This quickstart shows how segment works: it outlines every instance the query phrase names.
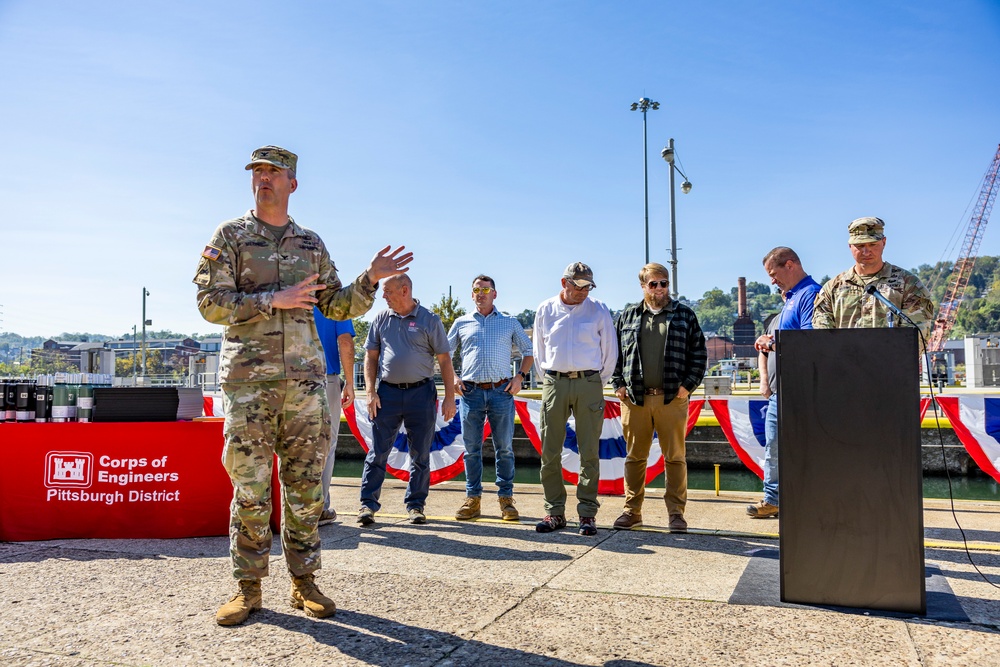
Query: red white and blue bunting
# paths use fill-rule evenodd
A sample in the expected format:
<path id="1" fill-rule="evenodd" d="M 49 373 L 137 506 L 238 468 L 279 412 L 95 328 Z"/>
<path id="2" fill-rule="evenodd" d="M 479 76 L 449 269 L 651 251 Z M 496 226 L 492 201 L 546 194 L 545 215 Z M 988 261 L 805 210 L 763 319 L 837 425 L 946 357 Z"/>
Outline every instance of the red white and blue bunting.
<path id="1" fill-rule="evenodd" d="M 765 414 L 768 400 L 761 398 L 731 397 L 720 397 L 714 396 L 709 398 L 709 403 L 718 422 L 732 448 L 744 465 L 762 479 L 766 444 L 764 428 Z M 930 403 L 930 398 L 922 398 L 920 405 L 920 417 L 922 421 Z"/>
<path id="2" fill-rule="evenodd" d="M 604 422 L 599 444 L 600 458 L 600 471 L 598 492 L 603 495 L 624 495 L 624 466 L 626 454 L 626 445 L 621 424 L 621 406 L 617 398 L 606 398 L 604 408 Z M 515 398 L 515 408 L 529 440 L 537 451 L 541 453 L 541 440 L 537 425 L 540 421 L 541 401 Z M 562 455 L 563 478 L 567 483 L 576 484 L 579 476 L 580 460 L 575 431 L 575 419 L 571 416 L 567 425 Z M 650 482 L 664 471 L 664 462 L 658 439 L 655 434 L 647 461 L 646 482 Z M 690 433 L 696 422 L 704 405 L 704 399 L 690 400 L 686 433 Z"/>
<path id="3" fill-rule="evenodd" d="M 938 396 L 937 401 L 955 433 L 977 465 L 995 480 L 1000 483 L 1000 397 L 980 394 L 964 394 L 960 396 Z M 709 397 L 708 402 L 729 443 L 743 464 L 759 477 L 763 479 L 765 399 L 740 397 Z M 626 448 L 621 425 L 619 400 L 608 397 L 605 401 L 604 423 L 600 443 L 600 472 L 599 493 L 606 495 L 622 495 Z M 447 481 L 464 472 L 463 457 L 465 450 L 459 413 L 449 423 L 443 420 L 439 403 L 435 436 L 431 454 L 431 485 Z M 366 399 L 357 398 L 354 405 L 345 407 L 344 415 L 352 432 L 366 452 L 370 449 L 371 425 L 368 419 Z M 537 425 L 540 421 L 541 401 L 515 398 L 515 407 L 525 432 L 536 451 L 541 452 L 541 440 Z M 563 452 L 563 476 L 567 483 L 576 484 L 579 473 L 579 455 L 576 445 L 573 417 L 567 425 L 567 436 Z M 404 429 L 401 428 L 386 466 L 389 473 L 402 480 L 408 480 L 409 460 Z M 654 438 L 647 463 L 647 483 L 663 472 L 664 465 L 658 439 Z M 690 400 L 687 433 L 694 427 L 706 403 L 705 399 Z M 205 415 L 222 416 L 221 401 L 205 397 Z M 930 404 L 930 398 L 921 398 L 919 418 L 924 419 Z M 488 421 L 484 429 L 484 440 L 490 434 Z"/>
<path id="4" fill-rule="evenodd" d="M 1000 397 L 977 394 L 965 394 L 960 396 L 938 396 L 937 401 L 959 439 L 978 466 L 995 480 L 1000 483 Z"/>
<path id="5" fill-rule="evenodd" d="M 719 397 L 709 397 L 709 403 L 716 418 L 728 441 L 743 464 L 762 480 L 765 454 L 765 440 L 764 425 L 766 408 L 768 403 L 768 399 Z"/>
<path id="6" fill-rule="evenodd" d="M 445 421 L 441 412 L 441 403 L 439 399 L 437 407 L 437 418 L 435 426 L 435 433 L 430 454 L 430 484 L 434 485 L 451 479 L 464 472 L 463 456 L 465 452 L 465 447 L 461 432 L 461 419 L 458 410 L 450 422 Z M 372 439 L 372 426 L 368 416 L 367 403 L 366 399 L 356 398 L 354 404 L 345 406 L 344 411 L 345 418 L 353 434 L 366 452 L 370 450 Z M 405 481 L 409 480 L 410 459 L 405 429 L 401 426 L 390 453 L 387 464 L 387 471 L 395 477 Z M 489 435 L 488 423 L 483 433 Z"/>

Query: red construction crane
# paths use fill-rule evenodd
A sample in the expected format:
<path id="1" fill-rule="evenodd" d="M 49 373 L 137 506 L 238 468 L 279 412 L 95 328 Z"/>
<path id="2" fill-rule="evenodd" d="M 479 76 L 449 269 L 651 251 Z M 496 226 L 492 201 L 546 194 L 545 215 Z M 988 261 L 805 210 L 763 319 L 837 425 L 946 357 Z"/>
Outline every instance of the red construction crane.
<path id="1" fill-rule="evenodd" d="M 1000 145 L 983 179 L 979 197 L 968 226 L 962 251 L 953 268 L 945 295 L 941 303 L 940 308 L 927 348 L 931 352 L 941 351 L 949 333 L 953 327 L 975 264 L 979 247 L 1000 187 L 998 179 L 998 168 L 1000 168 Z"/>

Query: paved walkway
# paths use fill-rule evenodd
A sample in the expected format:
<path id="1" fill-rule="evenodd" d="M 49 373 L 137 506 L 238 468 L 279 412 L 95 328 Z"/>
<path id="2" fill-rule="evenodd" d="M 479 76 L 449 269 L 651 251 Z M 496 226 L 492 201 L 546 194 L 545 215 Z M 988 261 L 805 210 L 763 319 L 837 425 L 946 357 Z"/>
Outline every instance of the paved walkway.
<path id="1" fill-rule="evenodd" d="M 354 522 L 358 480 L 335 479 L 334 498 L 343 520 L 322 529 L 325 567 L 317 580 L 340 607 L 333 619 L 312 620 L 286 605 L 288 579 L 276 541 L 272 576 L 264 581 L 264 607 L 243 626 L 223 629 L 214 623 L 214 611 L 232 592 L 225 537 L 172 540 L 70 540 L 0 544 L 0 664 L 5 665 L 471 665 L 601 665 L 609 667 L 715 665 L 788 665 L 1000 666 L 1000 591 L 981 579 L 958 546 L 962 539 L 945 501 L 926 501 L 926 565 L 939 570 L 947 592 L 941 596 L 962 621 L 896 617 L 781 604 L 777 597 L 777 520 L 751 520 L 743 516 L 743 505 L 757 499 L 747 494 L 692 491 L 688 506 L 689 534 L 667 534 L 665 509 L 659 498 L 647 497 L 643 531 L 617 532 L 607 529 L 620 510 L 621 498 L 602 498 L 598 537 L 585 538 L 571 529 L 547 536 L 535 533 L 532 520 L 543 514 L 539 486 L 517 487 L 523 524 L 500 523 L 494 498 L 486 496 L 484 520 L 457 523 L 452 517 L 464 497 L 463 484 L 452 482 L 431 489 L 426 526 L 410 526 L 403 518 L 401 482 L 387 481 L 384 510 L 374 527 L 359 529 Z M 959 502 L 959 517 L 979 568 L 995 583 L 1000 583 L 1000 503 Z"/>

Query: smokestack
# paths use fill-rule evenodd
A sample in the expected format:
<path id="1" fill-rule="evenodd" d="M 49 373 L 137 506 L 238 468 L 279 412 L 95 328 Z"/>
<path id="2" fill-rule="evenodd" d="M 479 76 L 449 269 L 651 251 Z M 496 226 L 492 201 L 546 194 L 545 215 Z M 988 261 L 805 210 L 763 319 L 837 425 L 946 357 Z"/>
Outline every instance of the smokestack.
<path id="1" fill-rule="evenodd" d="M 747 305 L 746 277 L 738 277 L 738 317 L 742 318 L 748 316 Z"/>

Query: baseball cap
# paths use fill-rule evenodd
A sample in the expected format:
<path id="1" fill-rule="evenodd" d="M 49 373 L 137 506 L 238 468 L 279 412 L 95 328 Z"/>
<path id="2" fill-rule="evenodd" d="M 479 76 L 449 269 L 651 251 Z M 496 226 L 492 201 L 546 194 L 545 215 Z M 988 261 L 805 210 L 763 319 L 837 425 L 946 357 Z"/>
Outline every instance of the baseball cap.
<path id="1" fill-rule="evenodd" d="M 885 239 L 884 230 L 884 221 L 876 217 L 863 217 L 855 220 L 850 223 L 848 228 L 849 232 L 849 245 L 859 244 L 872 243 Z"/>
<path id="2" fill-rule="evenodd" d="M 589 266 L 581 262 L 574 262 L 567 266 L 562 277 L 572 282 L 576 287 L 585 287 L 588 285 L 596 286 L 593 280 L 593 271 Z"/>
<path id="3" fill-rule="evenodd" d="M 289 169 L 295 172 L 297 164 L 297 155 L 283 148 L 277 146 L 269 145 L 257 149 L 252 152 L 251 160 L 245 167 L 246 170 L 251 170 L 255 164 L 267 163 L 282 169 Z"/>

